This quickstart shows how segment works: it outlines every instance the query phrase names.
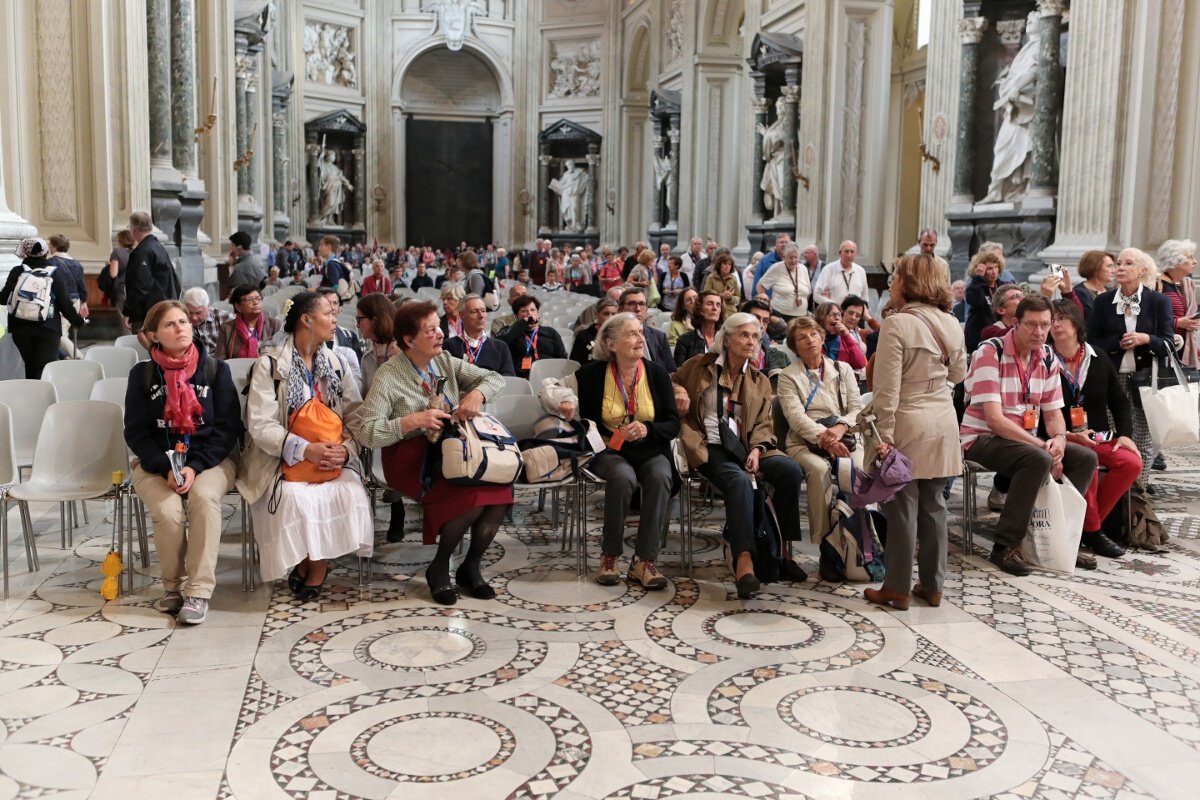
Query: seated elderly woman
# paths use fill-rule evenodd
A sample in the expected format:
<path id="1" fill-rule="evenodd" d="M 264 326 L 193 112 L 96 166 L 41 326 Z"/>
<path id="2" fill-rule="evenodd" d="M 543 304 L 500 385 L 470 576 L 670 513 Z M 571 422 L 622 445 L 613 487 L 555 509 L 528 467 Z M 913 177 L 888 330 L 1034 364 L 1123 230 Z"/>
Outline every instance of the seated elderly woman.
<path id="1" fill-rule="evenodd" d="M 834 361 L 823 353 L 825 332 L 812 317 L 798 317 L 788 326 L 788 347 L 799 357 L 778 375 L 778 399 L 789 428 L 784 451 L 802 467 L 807 481 L 808 518 L 810 541 L 818 542 L 829 530 L 829 513 L 833 492 L 831 458 L 851 458 L 856 466 L 862 466 L 861 449 L 848 450 L 842 439 L 857 423 L 857 417 L 863 406 L 856 378 L 848 364 Z"/>
<path id="2" fill-rule="evenodd" d="M 749 598 L 759 587 L 752 559 L 754 547 L 754 481 L 760 473 L 774 489 L 774 504 L 784 539 L 795 540 L 800 535 L 799 496 L 803 473 L 799 465 L 777 449 L 771 410 L 773 395 L 768 378 L 752 366 L 761 344 L 762 326 L 753 314 L 739 312 L 726 319 L 709 353 L 688 360 L 673 376 L 673 380 L 686 394 L 687 411 L 682 418 L 681 445 L 690 467 L 699 471 L 723 494 L 725 500 L 728 542 L 734 558 L 734 570 L 738 597 Z M 792 559 L 785 559 L 781 566 L 784 579 L 803 582 L 807 576 Z"/>
<path id="3" fill-rule="evenodd" d="M 360 412 L 361 396 L 347 357 L 322 345 L 334 339 L 337 316 L 326 295 L 306 291 L 293 297 L 284 324 L 285 338 L 280 346 L 267 348 L 252 368 L 246 409 L 247 436 L 237 488 L 252 510 L 256 538 L 261 552 L 261 574 L 267 582 L 287 575 L 289 587 L 300 601 L 317 600 L 326 577 L 328 560 L 352 552 L 369 557 L 374 539 L 374 526 L 367 494 L 357 473 L 344 466 L 359 456 L 359 449 L 350 431 Z"/>
<path id="4" fill-rule="evenodd" d="M 424 511 L 424 543 L 438 543 L 437 552 L 425 575 L 434 601 L 444 605 L 456 604 L 457 595 L 449 577 L 450 559 L 468 530 L 472 531 L 470 548 L 455 575 L 455 582 L 472 597 L 491 600 L 496 593 L 481 575 L 481 560 L 513 500 L 512 485 L 459 486 L 436 476 L 428 487 L 422 484 L 422 469 L 429 444 L 427 433 L 437 433 L 445 424 L 477 417 L 484 403 L 499 395 L 505 385 L 502 376 L 445 353 L 436 307 L 432 302 L 406 302 L 395 314 L 394 334 L 402 353 L 378 369 L 359 418 L 355 420 L 354 431 L 366 447 L 381 448 L 385 477 L 390 487 L 422 503 Z M 443 402 L 454 410 L 449 414 L 441 406 Z"/>
<path id="5" fill-rule="evenodd" d="M 866 365 L 866 356 L 856 340 L 843 322 L 843 311 L 837 303 L 827 302 L 819 305 L 814 314 L 815 321 L 824 329 L 824 352 L 831 360 L 846 363 L 854 370 L 863 369 Z"/>
<path id="6" fill-rule="evenodd" d="M 229 300 L 235 311 L 235 317 L 221 325 L 214 355 L 219 359 L 243 358 L 258 358 L 261 349 L 274 338 L 282 326 L 280 320 L 264 315 L 262 296 L 258 288 L 251 285 L 241 285 L 232 290 Z"/>
<path id="7" fill-rule="evenodd" d="M 461 305 L 466 293 L 460 282 L 453 282 L 443 285 L 440 292 L 440 299 L 442 303 L 443 313 L 440 322 L 440 326 L 445 338 L 459 337 L 463 335 L 463 321 Z"/>
<path id="8" fill-rule="evenodd" d="M 627 575 L 649 589 L 661 589 L 668 583 L 656 567 L 659 543 L 675 481 L 675 472 L 671 457 L 671 442 L 679 433 L 680 425 L 670 376 L 663 367 L 645 359 L 645 342 L 642 324 L 632 312 L 618 313 L 601 326 L 593 350 L 593 360 L 556 383 L 547 382 L 540 394 L 545 409 L 571 420 L 576 414 L 595 422 L 608 448 L 589 464 L 589 469 L 606 481 L 602 555 L 597 583 L 615 585 L 620 577 L 618 561 L 622 554 L 625 522 L 635 490 L 641 488 L 642 496 L 637 542 Z"/>

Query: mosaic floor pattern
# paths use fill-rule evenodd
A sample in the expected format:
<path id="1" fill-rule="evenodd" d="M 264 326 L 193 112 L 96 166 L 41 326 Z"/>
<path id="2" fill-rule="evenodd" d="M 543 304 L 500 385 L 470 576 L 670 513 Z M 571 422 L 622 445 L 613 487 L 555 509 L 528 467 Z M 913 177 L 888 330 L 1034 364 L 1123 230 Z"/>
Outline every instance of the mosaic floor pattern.
<path id="1" fill-rule="evenodd" d="M 0 798 L 293 798 L 661 798 L 678 797 L 823 798 L 1193 798 L 1200 781 L 1200 453 L 1199 449 L 1170 454 L 1168 473 L 1156 473 L 1160 513 L 1173 539 L 1163 554 L 1133 553 L 1071 577 L 1041 572 L 1020 580 L 994 570 L 985 558 L 995 514 L 977 520 L 976 553 L 961 554 L 959 494 L 952 498 L 952 544 L 943 606 L 898 612 L 867 606 L 857 585 L 773 583 L 751 601 L 738 601 L 718 547 L 722 513 L 697 502 L 696 571 L 679 573 L 679 540 L 673 535 L 661 558 L 671 585 L 657 593 L 626 584 L 605 588 L 575 574 L 573 556 L 561 550 L 553 522 L 526 493 L 487 556 L 497 600 L 436 607 L 422 577 L 430 550 L 409 542 L 379 548 L 370 589 L 359 590 L 356 564 L 340 564 L 320 602 L 300 604 L 280 585 L 241 591 L 238 519 L 231 506 L 216 595 L 205 625 L 184 630 L 149 605 L 161 592 L 154 564 L 138 573 L 136 593 L 106 604 L 97 593 L 110 530 L 103 504 L 90 503 L 91 524 L 76 530 L 74 547 L 58 550 L 57 510 L 34 506 L 43 569 L 28 575 L 19 542 L 12 542 L 13 595 L 0 609 Z M 592 508 L 588 552 L 599 551 L 599 519 Z M 805 544 L 801 560 L 815 575 L 815 551 Z"/>

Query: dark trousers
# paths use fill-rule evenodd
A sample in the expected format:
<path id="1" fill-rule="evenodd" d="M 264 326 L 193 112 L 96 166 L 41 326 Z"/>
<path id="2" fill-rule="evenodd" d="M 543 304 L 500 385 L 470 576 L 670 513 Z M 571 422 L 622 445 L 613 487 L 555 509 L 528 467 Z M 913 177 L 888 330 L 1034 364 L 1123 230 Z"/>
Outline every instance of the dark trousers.
<path id="1" fill-rule="evenodd" d="M 710 445 L 708 449 L 708 461 L 698 469 L 724 496 L 730 547 L 735 557 L 744 552 L 754 552 L 754 489 L 742 462 L 735 459 L 720 446 Z M 780 455 L 760 458 L 758 479 L 767 481 L 774 489 L 773 502 L 783 537 L 790 542 L 801 539 L 799 514 L 801 490 L 804 474 L 800 466 L 790 458 Z"/>
<path id="2" fill-rule="evenodd" d="M 60 336 L 58 332 L 49 328 L 42 324 L 16 324 L 11 326 L 10 333 L 25 365 L 25 374 L 27 379 L 40 379 L 44 366 L 57 360 Z"/>
<path id="3" fill-rule="evenodd" d="M 902 594 L 910 593 L 914 549 L 917 555 L 920 585 L 931 592 L 941 592 L 943 587 L 947 546 L 947 523 L 945 502 L 941 494 L 947 479 L 933 478 L 929 479 L 914 479 L 891 500 L 882 505 L 887 521 L 888 535 L 884 557 L 886 569 L 884 588 Z"/>
<path id="4" fill-rule="evenodd" d="M 1052 456 L 1044 448 L 986 434 L 977 439 L 965 453 L 965 457 L 989 469 L 1011 476 L 1005 505 L 1000 517 L 994 544 L 1008 548 L 1019 548 L 1026 534 L 1037 495 L 1052 466 Z M 1084 496 L 1097 468 L 1097 456 L 1090 448 L 1068 443 L 1065 450 L 1062 473 Z"/>
<path id="5" fill-rule="evenodd" d="M 639 559 L 647 561 L 656 560 L 671 497 L 673 478 L 672 466 L 666 455 L 656 455 L 635 466 L 618 453 L 606 452 L 597 456 L 589 465 L 590 470 L 606 481 L 602 551 L 606 555 L 618 556 L 622 554 L 625 525 L 634 492 L 639 486 L 642 492 L 640 516 L 635 552 Z"/>

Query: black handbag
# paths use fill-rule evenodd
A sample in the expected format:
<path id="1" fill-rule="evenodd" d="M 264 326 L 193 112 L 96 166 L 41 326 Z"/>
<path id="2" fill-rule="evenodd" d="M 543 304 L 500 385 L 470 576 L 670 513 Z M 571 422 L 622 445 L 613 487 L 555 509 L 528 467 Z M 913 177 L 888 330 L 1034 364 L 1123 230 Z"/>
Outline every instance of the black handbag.
<path id="1" fill-rule="evenodd" d="M 853 432 L 848 431 L 847 433 L 843 434 L 840 441 L 844 447 L 850 452 L 854 452 L 857 445 L 857 438 Z M 832 460 L 833 456 L 824 449 L 815 444 L 804 442 L 811 452 L 827 459 Z M 834 425 L 839 423 L 839 417 L 832 415 L 815 421 L 827 429 Z"/>

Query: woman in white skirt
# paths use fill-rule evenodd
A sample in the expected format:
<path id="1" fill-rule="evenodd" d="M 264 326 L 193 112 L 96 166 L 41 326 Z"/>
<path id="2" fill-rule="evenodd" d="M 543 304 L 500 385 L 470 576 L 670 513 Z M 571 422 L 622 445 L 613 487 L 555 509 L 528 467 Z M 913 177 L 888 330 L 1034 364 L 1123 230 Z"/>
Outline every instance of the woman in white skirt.
<path id="1" fill-rule="evenodd" d="M 369 558 L 373 543 L 374 526 L 367 495 L 358 474 L 346 465 L 356 463 L 359 451 L 346 422 L 360 413 L 361 395 L 346 358 L 322 346 L 336 335 L 336 314 L 326 297 L 307 291 L 294 297 L 286 311 L 283 343 L 261 355 L 252 369 L 246 410 L 247 440 L 237 487 L 251 507 L 260 552 L 262 578 L 268 582 L 287 575 L 289 587 L 300 601 L 317 599 L 327 572 L 327 561 L 353 551 Z"/>

